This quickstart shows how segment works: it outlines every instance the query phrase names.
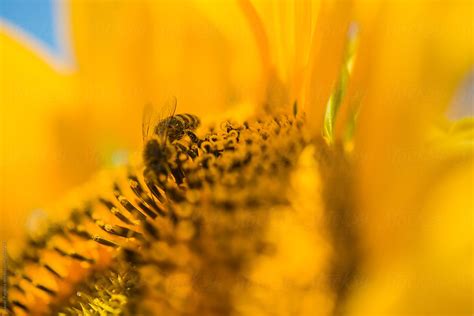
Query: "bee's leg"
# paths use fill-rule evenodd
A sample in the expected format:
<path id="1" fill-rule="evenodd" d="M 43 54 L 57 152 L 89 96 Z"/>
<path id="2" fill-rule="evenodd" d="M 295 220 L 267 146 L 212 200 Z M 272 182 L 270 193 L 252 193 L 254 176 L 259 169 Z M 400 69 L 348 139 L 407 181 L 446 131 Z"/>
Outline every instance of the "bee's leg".
<path id="1" fill-rule="evenodd" d="M 192 148 L 187 151 L 187 155 L 191 158 L 194 159 L 198 156 L 198 152 L 197 149 L 193 148 Z"/>
<path id="2" fill-rule="evenodd" d="M 155 172 L 148 168 L 146 168 L 143 173 L 143 176 L 146 187 L 148 188 L 151 193 L 151 196 L 153 200 L 156 198 L 160 201 L 162 202 L 163 201 L 163 197 L 161 193 L 159 191 L 157 187 L 157 185 L 162 186 L 162 185 L 163 184 L 159 183 L 159 178 L 155 173 Z"/>
<path id="3" fill-rule="evenodd" d="M 179 142 L 175 142 L 174 145 L 182 152 L 186 152 L 188 148 L 186 146 Z"/>
<path id="4" fill-rule="evenodd" d="M 191 140 L 191 141 L 199 146 L 202 141 L 194 132 L 190 130 L 187 130 L 185 131 L 187 135 Z"/>
<path id="5" fill-rule="evenodd" d="M 183 183 L 184 175 L 184 173 L 181 168 L 174 168 L 176 169 L 172 169 L 171 172 L 173 175 L 178 185 Z"/>
<path id="6" fill-rule="evenodd" d="M 169 172 L 164 170 L 162 171 L 160 171 L 157 176 L 157 181 L 159 185 L 160 188 L 165 189 L 166 187 L 167 182 L 169 174 Z"/>

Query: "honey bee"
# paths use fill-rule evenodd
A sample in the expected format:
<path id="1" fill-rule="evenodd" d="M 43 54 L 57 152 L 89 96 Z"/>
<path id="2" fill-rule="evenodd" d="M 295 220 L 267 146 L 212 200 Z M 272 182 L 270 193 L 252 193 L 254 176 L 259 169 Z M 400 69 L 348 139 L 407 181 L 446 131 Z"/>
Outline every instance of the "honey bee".
<path id="1" fill-rule="evenodd" d="M 192 142 L 199 142 L 199 138 L 192 132 L 200 125 L 200 121 L 197 116 L 190 114 L 175 114 L 177 104 L 177 100 L 173 96 L 163 107 L 159 115 L 155 115 L 149 106 L 145 108 L 143 116 L 142 127 L 142 131 L 144 143 L 143 159 L 145 166 L 144 174 L 146 179 L 152 176 L 160 185 L 164 185 L 167 178 L 170 173 L 174 176 L 178 184 L 183 182 L 184 174 L 180 167 L 181 163 L 190 157 L 187 152 L 187 147 L 178 142 L 186 135 L 190 138 Z M 150 136 L 150 126 L 152 126 L 153 133 Z"/>
<path id="2" fill-rule="evenodd" d="M 155 130 L 155 135 L 165 135 L 171 143 L 182 138 L 185 134 L 189 136 L 189 134 L 193 142 L 197 142 L 197 136 L 192 132 L 200 126 L 200 121 L 198 117 L 194 115 L 190 114 L 177 114 L 169 117 L 163 120 L 156 125 Z"/>

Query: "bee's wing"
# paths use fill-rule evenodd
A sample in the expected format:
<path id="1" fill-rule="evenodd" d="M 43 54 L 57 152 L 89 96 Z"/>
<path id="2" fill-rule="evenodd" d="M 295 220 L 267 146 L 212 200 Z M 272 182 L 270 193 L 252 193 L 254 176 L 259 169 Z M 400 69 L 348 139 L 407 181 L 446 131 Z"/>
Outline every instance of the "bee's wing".
<path id="1" fill-rule="evenodd" d="M 152 123 L 154 114 L 153 107 L 151 104 L 146 104 L 143 110 L 142 119 L 142 134 L 143 142 L 144 142 L 148 139 L 150 130 L 150 126 Z"/>
<path id="2" fill-rule="evenodd" d="M 177 100 L 175 96 L 168 99 L 161 108 L 159 112 L 157 112 L 155 107 L 150 104 L 148 104 L 144 107 L 142 119 L 142 135 L 144 143 L 149 137 L 151 132 L 156 134 L 161 137 L 166 138 L 168 126 L 171 118 L 175 113 L 177 104 Z"/>
<path id="3" fill-rule="evenodd" d="M 168 130 L 171 120 L 175 113 L 177 105 L 177 100 L 175 96 L 172 96 L 165 102 L 160 110 L 158 117 L 155 133 L 164 140 L 167 138 Z"/>

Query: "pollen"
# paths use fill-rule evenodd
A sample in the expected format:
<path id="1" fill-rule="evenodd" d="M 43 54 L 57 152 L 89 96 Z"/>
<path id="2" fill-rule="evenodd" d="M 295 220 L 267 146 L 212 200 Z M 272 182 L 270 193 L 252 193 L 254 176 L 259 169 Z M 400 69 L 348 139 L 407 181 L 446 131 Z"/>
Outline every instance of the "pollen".
<path id="1" fill-rule="evenodd" d="M 181 315 L 185 314 L 216 315 L 227 314 L 236 309 L 236 291 L 251 287 L 249 274 L 257 258 L 271 255 L 276 249 L 275 240 L 268 238 L 268 224 L 281 209 L 290 209 L 296 205 L 304 208 L 304 201 L 291 191 L 303 152 L 314 153 L 313 141 L 305 131 L 305 115 L 296 113 L 262 114 L 241 122 L 224 121 L 215 128 L 202 128 L 199 133 L 180 136 L 159 146 L 166 146 L 167 161 L 160 160 L 159 172 L 146 162 L 157 162 L 149 156 L 144 161 L 124 167 L 103 177 L 90 187 L 73 208 L 64 210 L 70 214 L 67 220 L 50 226 L 44 233 L 32 238 L 22 254 L 12 260 L 9 275 L 8 309 L 18 314 L 42 315 L 56 313 L 71 315 L 119 315 L 150 314 Z M 280 213 L 288 217 L 292 213 Z"/>

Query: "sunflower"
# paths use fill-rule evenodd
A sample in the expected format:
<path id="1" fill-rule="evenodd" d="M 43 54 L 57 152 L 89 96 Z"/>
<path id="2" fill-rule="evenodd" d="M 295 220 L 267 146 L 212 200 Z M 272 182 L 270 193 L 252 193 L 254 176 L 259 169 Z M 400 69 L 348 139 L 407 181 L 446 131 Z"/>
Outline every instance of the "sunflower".
<path id="1" fill-rule="evenodd" d="M 31 94 L 19 93 L 27 81 L 1 61 L 14 76 L 2 82 L 2 97 L 10 104 L 48 103 L 48 115 L 32 116 L 46 111 L 33 108 L 25 132 L 8 140 L 23 143 L 14 159 L 5 160 L 12 179 L 2 190 L 7 198 L 19 188 L 37 186 L 49 171 L 57 182 L 64 176 L 70 184 L 79 183 L 101 167 L 105 169 L 51 208 L 52 222 L 34 227 L 22 248 L 8 248 L 6 310 L 19 314 L 128 315 L 142 314 L 187 315 L 469 315 L 473 313 L 472 226 L 473 135 L 471 118 L 449 119 L 447 112 L 467 107 L 457 95 L 473 64 L 472 2 L 397 1 L 190 1 L 175 3 L 168 1 L 69 2 L 76 65 L 67 73 L 54 71 L 2 35 L 2 46 L 18 69 L 34 68 L 43 76 Z M 78 169 L 51 158 L 51 135 L 40 126 L 55 122 L 67 157 L 80 161 L 98 147 L 100 158 L 120 148 L 132 152 L 129 161 L 113 169 L 95 156 Z M 143 103 L 161 103 L 169 94 L 177 96 L 179 112 L 192 112 L 155 122 L 166 125 L 166 133 L 154 128 L 141 145 L 140 128 Z M 23 166 L 45 144 L 44 167 L 28 172 Z M 48 191 L 48 198 L 61 195 L 66 186 L 44 187 L 23 196 L 39 200 L 38 194 Z M 198 129 L 184 127 L 190 119 L 202 122 Z M 13 118 L 18 105 L 4 110 Z M 8 208 L 18 199 L 8 198 Z"/>

